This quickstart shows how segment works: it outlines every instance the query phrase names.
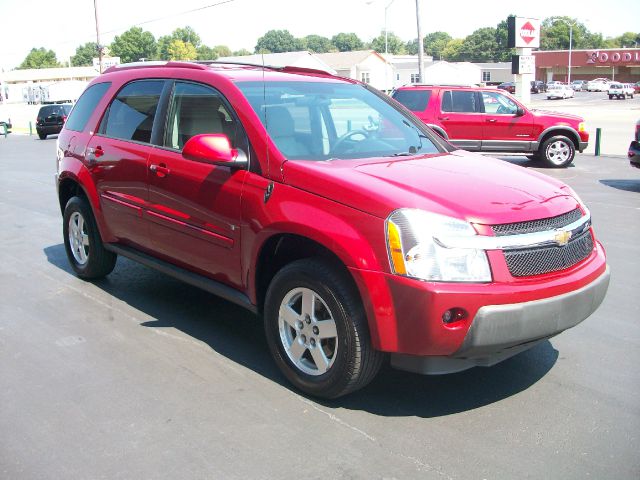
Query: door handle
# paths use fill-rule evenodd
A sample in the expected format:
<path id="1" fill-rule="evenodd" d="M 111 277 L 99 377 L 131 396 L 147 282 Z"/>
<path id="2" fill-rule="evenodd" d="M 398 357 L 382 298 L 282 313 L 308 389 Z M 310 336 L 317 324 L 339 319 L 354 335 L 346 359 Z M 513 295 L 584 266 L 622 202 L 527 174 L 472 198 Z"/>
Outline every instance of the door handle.
<path id="1" fill-rule="evenodd" d="M 171 169 L 167 168 L 166 164 L 151 164 L 149 168 L 151 172 L 154 172 L 158 177 L 163 178 L 169 175 Z"/>
<path id="2" fill-rule="evenodd" d="M 449 120 L 449 117 L 445 116 L 446 117 L 438 117 L 439 120 Z"/>
<path id="3" fill-rule="evenodd" d="M 487 119 L 486 121 L 490 123 L 496 123 L 497 121 L 497 119 Z"/>
<path id="4" fill-rule="evenodd" d="M 87 148 L 85 157 L 87 161 L 91 164 L 95 162 L 101 157 L 104 155 L 104 150 L 100 147 L 102 146 L 100 146 L 94 147 L 89 147 Z"/>

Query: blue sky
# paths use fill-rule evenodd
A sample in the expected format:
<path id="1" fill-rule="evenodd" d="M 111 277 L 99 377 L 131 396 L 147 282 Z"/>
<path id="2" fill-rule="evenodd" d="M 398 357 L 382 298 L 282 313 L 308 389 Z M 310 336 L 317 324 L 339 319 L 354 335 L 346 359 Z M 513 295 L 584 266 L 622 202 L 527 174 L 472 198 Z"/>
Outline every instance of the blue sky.
<path id="1" fill-rule="evenodd" d="M 97 0 L 103 44 L 111 43 L 114 36 L 137 24 L 159 19 L 140 26 L 158 37 L 186 25 L 192 26 L 207 45 L 225 44 L 235 50 L 242 48 L 253 50 L 258 38 L 270 29 L 286 29 L 296 36 L 318 34 L 330 37 L 338 32 L 354 32 L 364 40 L 370 40 L 384 29 L 385 7 L 387 11 L 388 30 L 407 40 L 417 37 L 416 29 L 415 0 L 394 0 L 389 7 L 390 0 L 237 0 L 221 5 L 181 15 L 177 13 L 213 4 L 220 0 L 182 0 L 178 2 L 162 0 Z M 546 0 L 507 2 L 479 2 L 475 0 L 457 0 L 453 2 L 437 2 L 420 0 L 422 29 L 424 34 L 438 30 L 446 31 L 455 37 L 464 37 L 480 27 L 493 26 L 511 14 L 542 19 L 552 15 L 565 15 L 576 17 L 591 30 L 607 36 L 615 36 L 627 31 L 640 31 L 640 0 L 617 0 L 614 8 L 604 8 L 602 1 L 584 0 L 577 2 Z M 9 69 L 18 66 L 32 47 L 53 48 L 61 62 L 73 55 L 77 46 L 88 41 L 95 41 L 94 0 L 60 0 L 53 2 L 38 0 L 0 0 L 0 33 L 3 43 L 0 47 L 0 68 Z"/>

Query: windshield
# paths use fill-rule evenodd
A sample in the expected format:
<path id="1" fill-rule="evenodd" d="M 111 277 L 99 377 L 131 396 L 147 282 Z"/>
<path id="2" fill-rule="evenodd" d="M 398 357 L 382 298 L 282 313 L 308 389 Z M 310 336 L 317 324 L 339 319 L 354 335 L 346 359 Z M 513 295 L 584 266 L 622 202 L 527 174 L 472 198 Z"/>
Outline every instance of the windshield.
<path id="1" fill-rule="evenodd" d="M 294 82 L 237 82 L 238 86 L 252 106 L 279 150 L 288 158 L 310 160 L 344 159 L 436 153 L 441 151 L 431 139 L 431 135 L 424 126 L 417 125 L 409 118 L 375 94 L 360 85 L 334 82 Z"/>

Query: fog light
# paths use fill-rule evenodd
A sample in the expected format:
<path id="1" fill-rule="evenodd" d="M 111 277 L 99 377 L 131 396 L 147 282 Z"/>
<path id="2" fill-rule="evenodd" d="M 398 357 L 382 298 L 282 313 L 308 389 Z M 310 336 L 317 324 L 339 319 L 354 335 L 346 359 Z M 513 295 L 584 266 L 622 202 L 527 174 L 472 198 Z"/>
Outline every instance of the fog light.
<path id="1" fill-rule="evenodd" d="M 449 324 L 467 318 L 467 314 L 466 310 L 458 307 L 454 307 L 444 312 L 442 316 L 442 319 L 445 324 Z"/>

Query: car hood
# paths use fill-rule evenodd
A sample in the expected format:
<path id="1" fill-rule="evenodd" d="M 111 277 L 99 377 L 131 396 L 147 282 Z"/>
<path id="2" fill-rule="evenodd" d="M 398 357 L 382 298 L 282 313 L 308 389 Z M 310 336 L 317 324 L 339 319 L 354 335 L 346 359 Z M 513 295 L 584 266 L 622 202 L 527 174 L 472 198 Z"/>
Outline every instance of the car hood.
<path id="1" fill-rule="evenodd" d="M 546 118 L 552 117 L 556 119 L 561 120 L 575 122 L 579 123 L 585 120 L 581 117 L 576 115 L 560 112 L 543 110 L 535 109 L 530 110 L 535 116 L 540 117 L 548 117 Z"/>
<path id="2" fill-rule="evenodd" d="M 389 159 L 385 158 L 349 160 L 313 161 L 287 161 L 283 166 L 284 181 L 289 185 L 349 206 L 381 218 L 385 218 L 397 208 L 417 208 L 466 220 L 475 223 L 488 225 L 532 220 L 559 215 L 578 207 L 578 202 L 572 196 L 568 187 L 561 182 L 536 172 L 495 159 L 464 151 L 458 150 L 451 153 Z"/>

